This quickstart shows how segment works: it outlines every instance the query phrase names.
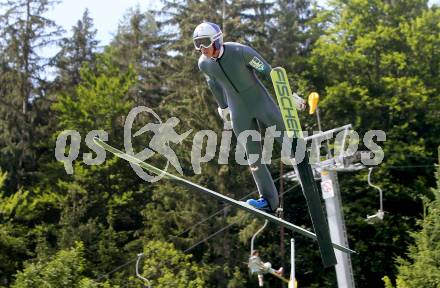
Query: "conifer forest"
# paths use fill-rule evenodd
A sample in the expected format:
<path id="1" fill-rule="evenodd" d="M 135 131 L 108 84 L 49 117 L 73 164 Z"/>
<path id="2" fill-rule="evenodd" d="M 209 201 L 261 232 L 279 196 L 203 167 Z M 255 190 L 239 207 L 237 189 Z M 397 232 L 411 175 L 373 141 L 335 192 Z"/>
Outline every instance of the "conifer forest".
<path id="1" fill-rule="evenodd" d="M 148 107 L 164 121 L 175 117 L 180 121 L 174 128 L 179 135 L 192 131 L 186 139 L 168 143 L 179 159 L 181 172 L 156 153 L 144 161 L 156 167 L 168 167 L 168 172 L 237 200 L 259 196 L 249 166 L 234 162 L 219 163 L 220 154 L 193 170 L 193 138 L 197 131 L 210 130 L 220 137 L 225 130 L 217 111 L 217 104 L 198 65 L 200 54 L 193 45 L 193 29 L 205 20 L 221 26 L 224 42 L 236 42 L 253 47 L 273 67 L 283 66 L 286 70 L 292 90 L 306 100 L 311 91 L 319 94 L 320 129 L 315 114 L 299 111 L 303 131 L 325 131 L 349 124 L 362 137 L 369 131 L 382 130 L 387 140 L 374 142 L 384 151 L 381 164 L 372 166 L 371 183 L 383 190 L 383 220 L 367 221 L 367 216 L 376 213 L 379 206 L 379 193 L 367 180 L 370 166 L 353 172 L 337 172 L 348 246 L 358 253 L 350 255 L 354 288 L 440 288 L 440 5 L 423 0 L 330 0 L 324 5 L 313 0 L 162 0 L 160 10 L 144 10 L 137 6 L 127 9 L 109 43 L 104 45 L 98 39 L 93 17 L 87 8 L 72 28 L 66 30 L 47 16 L 47 12 L 60 4 L 52 0 L 0 0 L 0 287 L 25 288 L 75 287 L 79 288 L 160 287 L 166 288 L 207 287 L 247 288 L 259 287 L 257 275 L 249 273 L 250 239 L 264 223 L 264 219 L 168 180 L 146 181 L 124 160 L 107 153 L 104 161 L 92 162 L 101 151 L 92 149 L 89 131 L 104 130 L 108 144 L 124 151 L 124 126 L 133 107 Z M 312 224 L 300 184 L 282 176 L 294 170 L 280 160 L 281 145 L 275 142 L 272 160 L 268 167 L 281 197 L 284 219 L 312 232 Z M 317 243 L 294 232 L 296 287 L 338 287 L 335 269 L 323 267 Z M 271 222 L 254 242 L 261 258 L 272 263 L 274 270 L 284 266 L 284 277 L 289 277 L 291 263 L 290 252 L 291 231 Z M 151 113 L 142 113 L 132 123 L 134 132 L 157 120 Z M 138 152 L 148 146 L 152 134 L 147 132 L 133 139 L 133 149 Z M 264 287 L 288 287 L 283 281 L 271 275 L 264 275 Z M 334 149 L 334 140 L 322 143 L 321 158 Z M 260 78 L 270 94 L 276 99 L 271 80 Z M 59 161 L 70 152 L 71 162 Z M 50 48 L 55 51 L 50 57 L 43 51 Z M 230 160 L 234 158 L 235 148 L 229 151 Z M 237 140 L 233 135 L 231 147 L 235 147 Z M 70 137 L 61 137 L 68 130 Z"/>

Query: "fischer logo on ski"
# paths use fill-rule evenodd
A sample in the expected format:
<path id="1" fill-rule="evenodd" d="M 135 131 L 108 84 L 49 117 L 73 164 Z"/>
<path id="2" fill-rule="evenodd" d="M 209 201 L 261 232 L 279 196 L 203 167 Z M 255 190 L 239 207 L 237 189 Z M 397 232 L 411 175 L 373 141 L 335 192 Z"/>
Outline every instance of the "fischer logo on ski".
<path id="1" fill-rule="evenodd" d="M 277 99 L 284 122 L 286 127 L 287 133 L 290 138 L 303 138 L 301 126 L 295 104 L 295 101 L 292 94 L 285 69 L 281 67 L 273 68 L 270 74 L 273 84 Z"/>

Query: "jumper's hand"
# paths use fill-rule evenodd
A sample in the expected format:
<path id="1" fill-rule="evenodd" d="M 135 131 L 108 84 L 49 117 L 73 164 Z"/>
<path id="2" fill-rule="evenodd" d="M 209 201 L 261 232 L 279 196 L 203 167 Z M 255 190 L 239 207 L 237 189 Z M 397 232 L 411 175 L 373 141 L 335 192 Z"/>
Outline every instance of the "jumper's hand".
<path id="1" fill-rule="evenodd" d="M 307 107 L 306 102 L 305 100 L 295 93 L 293 93 L 292 96 L 294 99 L 297 110 L 304 111 L 306 108 Z"/>
<path id="2" fill-rule="evenodd" d="M 219 107 L 218 108 L 218 112 L 220 116 L 224 122 L 224 127 L 222 127 L 226 130 L 231 130 L 232 128 L 232 122 L 231 118 L 230 111 L 229 107 L 227 107 L 223 109 Z"/>

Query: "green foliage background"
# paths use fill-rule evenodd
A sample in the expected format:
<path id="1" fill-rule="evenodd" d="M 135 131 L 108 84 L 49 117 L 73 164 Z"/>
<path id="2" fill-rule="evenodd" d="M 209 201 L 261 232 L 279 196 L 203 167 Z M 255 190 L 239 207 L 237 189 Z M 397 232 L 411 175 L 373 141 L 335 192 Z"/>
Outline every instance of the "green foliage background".
<path id="1" fill-rule="evenodd" d="M 68 35 L 61 39 L 62 29 L 44 15 L 45 11 L 57 4 L 47 0 L 21 0 L 1 3 L 4 13 L 0 18 L 0 218 L 0 287 L 141 287 L 145 284 L 133 274 L 135 256 L 143 250 L 142 273 L 156 287 L 256 287 L 257 279 L 248 275 L 246 263 L 251 235 L 262 225 L 261 220 L 211 199 L 163 180 L 156 183 L 143 182 L 124 161 L 109 157 L 101 165 L 89 166 L 84 163 L 83 153 L 95 153 L 84 143 L 88 131 L 102 129 L 108 133 L 108 142 L 117 147 L 123 147 L 123 126 L 129 111 L 136 106 L 149 106 L 163 119 L 179 117 L 178 132 L 195 131 L 210 129 L 221 135 L 223 126 L 216 112 L 215 102 L 197 66 L 198 53 L 194 50 L 191 37 L 194 27 L 203 20 L 219 23 L 223 28 L 225 40 L 240 42 L 254 47 L 274 66 L 285 66 L 293 89 L 305 97 L 314 90 L 321 95 L 320 112 L 324 131 L 350 123 L 361 136 L 368 130 L 384 130 L 387 138 L 381 145 L 385 153 L 384 161 L 373 174 L 373 181 L 384 190 L 386 215 L 382 223 L 370 225 L 364 219 L 378 207 L 377 195 L 366 183 L 366 171 L 339 175 L 350 247 L 360 253 L 352 258 L 356 287 L 439 287 L 439 184 L 434 176 L 440 128 L 440 9 L 424 0 L 331 0 L 325 8 L 310 0 L 239 1 L 163 1 L 162 11 L 142 11 L 136 7 L 126 12 L 111 43 L 99 50 L 92 18 L 87 10 Z M 217 164 L 217 158 L 202 166 L 202 174 L 194 174 L 191 165 L 192 140 L 173 145 L 187 179 L 237 199 L 256 194 L 255 185 L 247 167 Z M 316 244 L 297 236 L 297 276 L 299 287 L 337 287 L 333 269 L 323 270 Z M 275 266 L 288 266 L 289 233 L 271 225 L 258 240 L 259 253 Z M 62 130 L 77 130 L 82 138 L 79 156 L 73 166 L 74 174 L 66 174 L 63 164 L 55 159 L 55 143 Z M 311 226 L 301 189 L 291 182 L 283 182 L 285 217 L 298 225 Z M 45 59 L 38 48 L 56 42 L 60 51 L 52 58 Z M 317 130 L 314 118 L 305 113 L 300 116 L 307 131 Z M 278 160 L 269 165 L 276 184 L 280 186 L 280 166 Z M 135 148 L 141 150 L 149 140 L 149 135 L 135 138 Z M 154 119 L 144 114 L 134 124 L 136 130 Z M 282 287 L 278 280 L 266 276 L 266 287 Z M 164 159 L 156 155 L 148 160 L 162 168 Z M 49 79 L 45 73 L 48 66 L 56 70 L 55 77 Z M 280 233 L 284 233 L 284 243 L 280 242 Z"/>

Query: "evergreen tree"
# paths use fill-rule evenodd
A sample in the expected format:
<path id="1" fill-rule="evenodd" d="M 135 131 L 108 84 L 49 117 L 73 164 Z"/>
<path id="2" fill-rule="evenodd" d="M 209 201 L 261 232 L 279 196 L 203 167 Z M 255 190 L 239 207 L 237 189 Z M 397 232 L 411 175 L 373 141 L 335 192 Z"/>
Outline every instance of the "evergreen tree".
<path id="1" fill-rule="evenodd" d="M 166 92 L 164 84 L 167 77 L 170 77 L 164 71 L 164 64 L 168 56 L 167 51 L 163 49 L 167 42 L 166 38 L 159 33 L 159 26 L 151 12 L 142 12 L 138 6 L 127 11 L 119 25 L 118 30 L 114 38 L 106 50 L 113 57 L 113 61 L 122 69 L 126 71 L 131 65 L 138 76 L 136 83 L 131 92 L 131 96 L 136 104 L 151 107 L 156 107 Z"/>
<path id="2" fill-rule="evenodd" d="M 239 0 L 229 2 L 225 0 L 225 11 L 222 19 L 226 41 L 233 41 L 252 46 L 255 49 L 268 60 L 271 60 L 272 56 L 272 46 L 267 44 L 267 40 L 269 36 L 269 25 L 274 16 L 273 15 L 273 3 L 269 1 L 246 1 Z"/>
<path id="3" fill-rule="evenodd" d="M 57 100 L 52 107 L 57 113 L 58 121 L 58 132 L 68 129 L 72 129 L 76 130 L 84 137 L 89 132 L 96 129 L 101 129 L 113 136 L 122 136 L 117 133 L 124 123 L 121 121 L 129 112 L 133 104 L 130 100 L 127 94 L 131 89 L 136 77 L 133 70 L 122 71 L 112 62 L 111 57 L 107 54 L 101 54 L 94 67 L 88 63 L 80 70 L 81 82 L 75 88 L 74 93 L 65 93 L 59 96 Z"/>
<path id="4" fill-rule="evenodd" d="M 90 16 L 87 8 L 83 14 L 82 19 L 78 21 L 76 25 L 72 27 L 73 35 L 69 38 L 63 38 L 60 42 L 61 51 L 56 56 L 53 60 L 58 70 L 59 75 L 57 80 L 62 86 L 57 88 L 60 91 L 65 91 L 65 89 L 71 89 L 80 83 L 80 69 L 86 62 L 89 66 L 93 67 L 95 56 L 97 46 L 99 42 L 95 39 L 97 30 L 93 28 L 93 20 Z"/>
<path id="5" fill-rule="evenodd" d="M 86 65 L 80 70 L 81 80 L 73 95 L 66 94 L 58 96 L 58 101 L 52 106 L 58 117 L 58 130 L 52 139 L 56 139 L 62 130 L 78 130 L 83 140 L 89 131 L 101 129 L 107 131 L 110 143 L 123 143 L 123 133 L 118 133 L 123 130 L 124 120 L 132 104 L 126 95 L 135 81 L 135 76 L 132 70 L 122 72 L 112 64 L 109 56 L 104 54 L 99 56 L 96 62 L 96 72 Z M 109 192 L 123 193 L 128 191 L 127 187 L 111 188 L 105 185 L 106 181 L 102 182 L 103 186 L 94 186 L 95 180 L 101 177 L 107 177 L 115 167 L 115 161 L 106 162 L 98 166 L 86 166 L 82 160 L 83 153 L 91 152 L 82 140 L 80 152 L 75 167 L 73 177 L 65 177 L 57 183 L 60 189 L 59 193 L 64 196 L 63 208 L 60 220 L 66 229 L 62 231 L 62 246 L 69 247 L 80 233 L 75 233 L 76 228 L 80 229 L 83 224 L 86 230 L 89 225 L 97 225 L 102 221 L 106 222 L 109 211 L 107 195 L 103 195 L 102 190 L 110 189 Z M 122 179 L 122 175 L 115 179 L 116 183 Z M 58 168 L 62 167 L 61 163 L 57 163 Z M 124 185 L 123 179 L 120 185 Z M 99 221 L 93 224 L 95 220 Z"/>
<path id="6" fill-rule="evenodd" d="M 276 3 L 270 37 L 267 41 L 266 45 L 272 47 L 274 56 L 273 62 L 273 66 L 284 66 L 290 74 L 302 73 L 305 69 L 304 65 L 306 64 L 304 60 L 316 40 L 317 35 L 312 35 L 314 31 L 310 29 L 310 22 L 313 18 L 316 12 L 312 10 L 311 1 L 305 0 L 279 0 Z"/>
<path id="7" fill-rule="evenodd" d="M 440 286 L 440 218 L 440 166 L 437 166 L 437 171 L 436 175 L 437 181 L 437 188 L 432 189 L 434 200 L 430 200 L 426 199 L 425 206 L 424 217 L 419 222 L 422 230 L 411 233 L 416 243 L 410 247 L 406 258 L 399 257 L 397 260 L 398 266 L 398 272 L 396 276 L 397 288 L 421 287 L 434 288 Z M 386 276 L 384 280 L 387 288 L 392 288 L 391 281 Z"/>
<path id="8" fill-rule="evenodd" d="M 61 197 L 59 223 L 60 228 L 57 232 L 57 246 L 63 249 L 71 247 L 75 241 L 83 241 L 86 248 L 85 258 L 93 265 L 92 274 L 96 276 L 107 272 L 129 260 L 130 255 L 135 252 L 136 245 L 144 230 L 140 213 L 145 205 L 151 201 L 150 185 L 138 177 L 127 163 L 119 159 L 107 156 L 104 163 L 94 166 L 89 166 L 84 163 L 83 153 L 90 153 L 89 148 L 82 141 L 79 157 L 75 162 L 73 176 L 64 175 L 55 182 L 55 190 Z M 93 68 L 87 64 L 80 71 L 81 79 L 73 94 L 61 94 L 53 106 L 58 118 L 58 132 L 52 137 L 56 139 L 60 130 L 71 129 L 78 131 L 83 140 L 90 130 L 101 129 L 107 132 L 109 142 L 120 148 L 124 141 L 123 127 L 128 113 L 133 105 L 129 93 L 136 81 L 137 77 L 132 66 L 123 71 L 113 61 L 113 57 L 107 53 L 98 54 Z M 124 271 L 113 276 L 111 281 L 116 285 L 125 283 L 131 272 Z M 58 162 L 57 167 L 61 169 L 62 165 Z"/>
<path id="9" fill-rule="evenodd" d="M 55 3 L 47 0 L 22 0 L 18 1 L 3 1 L 2 7 L 6 12 L 0 18 L 0 36 L 1 62 L 0 81 L 2 103 L 0 115 L 0 125 L 3 129 L 0 136 L 1 158 L 0 165 L 10 172 L 15 171 L 19 173 L 10 173 L 10 188 L 14 189 L 24 184 L 25 172 L 35 169 L 37 156 L 36 149 L 34 145 L 40 138 L 37 127 L 42 126 L 41 121 L 46 110 L 42 98 L 45 93 L 45 83 L 43 71 L 47 61 L 39 55 L 40 50 L 55 41 L 61 30 L 53 21 L 44 17 L 44 13 Z"/>

